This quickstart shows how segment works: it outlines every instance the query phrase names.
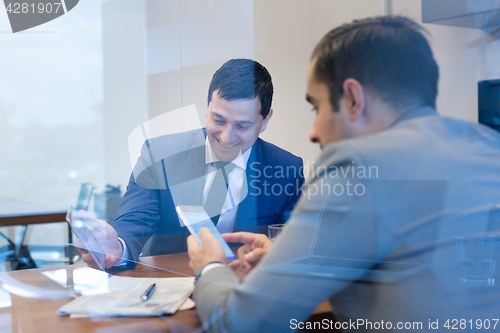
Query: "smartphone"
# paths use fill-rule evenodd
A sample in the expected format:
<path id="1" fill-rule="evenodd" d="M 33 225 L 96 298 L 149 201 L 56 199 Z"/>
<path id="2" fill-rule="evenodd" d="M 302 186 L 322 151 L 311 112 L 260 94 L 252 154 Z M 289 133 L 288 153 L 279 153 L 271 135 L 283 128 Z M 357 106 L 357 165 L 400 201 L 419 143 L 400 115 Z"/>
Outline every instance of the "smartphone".
<path id="1" fill-rule="evenodd" d="M 205 228 L 209 229 L 214 236 L 221 244 L 228 259 L 232 260 L 236 259 L 234 254 L 226 242 L 222 237 L 220 233 L 216 228 L 212 221 L 202 206 L 177 206 L 176 210 L 178 214 L 191 233 L 197 240 L 201 244 L 203 244 L 198 234 L 201 229 Z"/>
<path id="2" fill-rule="evenodd" d="M 105 256 L 104 252 L 96 239 L 92 233 L 88 225 L 80 218 L 79 214 L 73 206 L 70 206 L 66 216 L 66 220 L 70 226 L 74 235 L 80 240 L 82 244 L 84 249 L 88 251 L 101 271 L 105 272 Z"/>

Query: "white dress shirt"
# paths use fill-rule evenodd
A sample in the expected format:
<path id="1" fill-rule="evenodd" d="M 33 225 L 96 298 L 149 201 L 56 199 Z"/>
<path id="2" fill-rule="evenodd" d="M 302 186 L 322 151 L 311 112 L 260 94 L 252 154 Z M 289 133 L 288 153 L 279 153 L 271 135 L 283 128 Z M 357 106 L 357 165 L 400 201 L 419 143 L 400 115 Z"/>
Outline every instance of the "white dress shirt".
<path id="1" fill-rule="evenodd" d="M 231 162 L 236 165 L 232 171 L 228 175 L 228 190 L 226 198 L 222 208 L 221 214 L 218 222 L 216 226 L 220 233 L 225 233 L 232 232 L 237 214 L 237 207 L 240 201 L 243 183 L 246 179 L 246 169 L 249 156 L 252 148 L 250 148 L 242 154 L 241 153 Z M 217 171 L 215 163 L 219 161 L 215 155 L 207 138 L 206 143 L 206 177 L 203 198 L 203 205 L 205 204 L 211 187 L 216 175 Z"/>

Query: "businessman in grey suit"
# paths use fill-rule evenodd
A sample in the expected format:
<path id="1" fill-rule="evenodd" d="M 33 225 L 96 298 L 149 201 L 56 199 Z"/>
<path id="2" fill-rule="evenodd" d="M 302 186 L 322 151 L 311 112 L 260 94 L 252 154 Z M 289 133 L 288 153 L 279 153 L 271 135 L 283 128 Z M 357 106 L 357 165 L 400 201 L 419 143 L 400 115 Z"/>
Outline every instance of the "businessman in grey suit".
<path id="1" fill-rule="evenodd" d="M 324 149 L 317 161 L 318 170 L 306 186 L 284 230 L 273 245 L 263 234 L 239 233 L 224 235 L 226 241 L 241 241 L 246 244 L 238 251 L 238 260 L 228 264 L 221 247 L 207 229 L 199 232 L 203 245 L 188 237 L 190 265 L 198 276 L 193 297 L 205 329 L 211 332 L 272 332 L 314 328 L 366 331 L 442 331 L 458 327 L 471 331 L 495 322 L 500 302 L 497 274 L 495 268 L 499 261 L 498 231 L 491 230 L 493 207 L 487 204 L 500 202 L 500 134 L 481 125 L 439 116 L 435 110 L 438 76 L 438 68 L 422 27 L 408 19 L 400 17 L 377 17 L 346 24 L 329 32 L 319 43 L 313 53 L 307 80 L 307 99 L 317 111 L 310 138 Z M 313 309 L 325 299 L 330 301 L 337 321 L 306 322 Z M 248 274 L 240 281 L 233 272 L 236 267 L 244 267 Z"/>

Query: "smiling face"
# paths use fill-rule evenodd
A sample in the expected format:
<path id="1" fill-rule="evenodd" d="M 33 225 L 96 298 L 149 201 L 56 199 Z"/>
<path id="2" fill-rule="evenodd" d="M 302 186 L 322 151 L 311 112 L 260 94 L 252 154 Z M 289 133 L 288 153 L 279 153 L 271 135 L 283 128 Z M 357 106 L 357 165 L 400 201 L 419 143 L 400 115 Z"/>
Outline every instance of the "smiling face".
<path id="1" fill-rule="evenodd" d="M 272 109 L 265 119 L 260 113 L 261 107 L 260 101 L 258 97 L 252 99 L 240 100 L 225 100 L 219 97 L 218 90 L 213 92 L 210 104 L 207 107 L 205 116 L 207 120 L 206 128 L 208 139 L 216 156 L 220 161 L 227 162 L 231 161 L 238 156 L 241 150 L 242 154 L 250 148 L 256 141 L 260 133 L 264 132 L 268 122 L 272 115 Z"/>

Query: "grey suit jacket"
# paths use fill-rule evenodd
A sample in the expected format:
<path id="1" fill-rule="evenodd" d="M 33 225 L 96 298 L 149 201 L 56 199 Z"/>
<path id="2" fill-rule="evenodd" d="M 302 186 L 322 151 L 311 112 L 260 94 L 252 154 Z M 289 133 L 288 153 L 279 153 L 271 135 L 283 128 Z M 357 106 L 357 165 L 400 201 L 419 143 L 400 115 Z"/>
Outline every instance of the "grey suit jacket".
<path id="1" fill-rule="evenodd" d="M 381 320 L 387 325 L 382 331 L 402 331 L 406 323 L 415 323 L 411 330 L 429 330 L 428 324 L 437 322 L 442 331 L 447 320 L 456 319 L 472 320 L 498 317 L 497 310 L 500 304 L 500 288 L 478 287 L 463 284 L 462 273 L 477 273 L 474 262 L 465 264 L 457 254 L 456 237 L 483 234 L 489 227 L 490 203 L 500 203 L 500 134 L 481 125 L 439 116 L 432 108 L 421 108 L 406 114 L 390 129 L 373 135 L 346 140 L 326 146 L 317 162 L 320 167 L 302 194 L 283 233 L 272 249 L 244 280 L 239 281 L 227 266 L 215 268 L 204 274 L 196 284 L 194 295 L 200 317 L 209 331 L 254 332 L 290 331 L 308 318 L 314 308 L 329 297 L 338 322 L 345 328 L 362 318 L 366 324 L 356 327 L 358 331 L 380 331 Z M 311 254 L 344 259 L 361 269 L 359 275 L 348 278 L 322 277 L 305 270 L 301 274 L 268 270 L 267 266 Z M 429 259 L 430 263 L 392 280 L 371 280 L 370 275 L 384 261 L 408 264 L 418 263 Z M 500 259 L 498 242 L 494 241 L 477 251 L 483 251 L 479 269 L 485 270 L 484 256 L 488 265 Z M 358 184 L 358 195 L 353 191 Z"/>

